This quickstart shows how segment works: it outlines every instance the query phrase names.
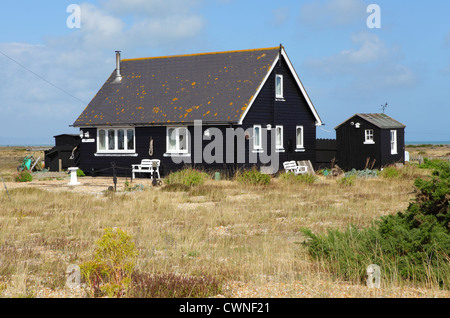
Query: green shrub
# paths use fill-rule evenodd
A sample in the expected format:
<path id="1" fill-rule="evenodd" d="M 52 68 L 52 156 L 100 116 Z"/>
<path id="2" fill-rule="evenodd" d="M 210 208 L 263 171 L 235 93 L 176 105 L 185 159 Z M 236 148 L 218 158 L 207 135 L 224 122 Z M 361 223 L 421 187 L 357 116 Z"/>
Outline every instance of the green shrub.
<path id="1" fill-rule="evenodd" d="M 256 167 L 253 167 L 252 169 L 241 172 L 236 173 L 236 180 L 241 183 L 243 184 L 250 185 L 269 185 L 271 181 L 271 177 L 269 175 L 261 173 Z"/>
<path id="2" fill-rule="evenodd" d="M 420 165 L 419 164 L 419 168 L 424 169 L 444 170 L 449 170 L 450 168 L 450 162 L 437 159 L 432 159 L 432 160 L 425 158 L 424 159 L 424 163 Z"/>
<path id="3" fill-rule="evenodd" d="M 357 178 L 355 175 L 348 175 L 350 176 L 345 176 L 339 179 L 337 179 L 337 183 L 344 186 L 352 186 L 354 185 Z"/>
<path id="4" fill-rule="evenodd" d="M 131 283 L 131 276 L 134 270 L 136 260 L 138 253 L 132 240 L 131 236 L 119 229 L 108 228 L 104 230 L 104 235 L 96 243 L 96 248 L 93 260 L 88 261 L 80 265 L 81 272 L 86 281 L 92 296 L 102 296 L 106 295 L 110 297 L 121 297 L 125 295 Z"/>
<path id="5" fill-rule="evenodd" d="M 311 174 L 303 174 L 295 175 L 294 173 L 290 172 L 280 174 L 280 179 L 284 181 L 298 183 L 296 182 L 302 183 L 313 184 L 317 179 L 317 177 Z"/>
<path id="6" fill-rule="evenodd" d="M 190 187 L 201 185 L 205 183 L 211 177 L 207 173 L 197 170 L 191 168 L 187 168 L 180 171 L 175 172 L 171 173 L 166 177 L 165 181 L 166 185 L 181 184 L 185 186 Z"/>
<path id="7" fill-rule="evenodd" d="M 76 171 L 77 177 L 85 177 L 85 173 L 80 169 L 79 169 Z"/>
<path id="8" fill-rule="evenodd" d="M 27 171 L 21 171 L 17 173 L 14 178 L 16 182 L 29 182 L 33 180 L 33 178 L 31 174 Z"/>
<path id="9" fill-rule="evenodd" d="M 385 167 L 380 173 L 381 176 L 388 179 L 395 179 L 400 177 L 400 172 L 398 168 L 391 166 L 387 167 Z"/>
<path id="10" fill-rule="evenodd" d="M 331 230 L 326 234 L 313 234 L 309 229 L 301 229 L 310 239 L 306 242 L 310 255 L 315 259 L 325 261 L 331 272 L 340 278 L 363 281 L 366 276 L 365 269 L 370 264 L 377 264 L 381 266 L 384 279 L 400 281 L 404 279 L 424 283 L 437 283 L 441 288 L 450 289 L 450 213 L 449 209 L 450 189 L 450 169 L 444 168 L 433 172 L 432 177 L 428 180 L 417 179 L 415 183 L 418 191 L 415 201 L 410 204 L 406 211 L 383 217 L 367 228 L 360 230 L 351 226 L 345 231 Z"/>

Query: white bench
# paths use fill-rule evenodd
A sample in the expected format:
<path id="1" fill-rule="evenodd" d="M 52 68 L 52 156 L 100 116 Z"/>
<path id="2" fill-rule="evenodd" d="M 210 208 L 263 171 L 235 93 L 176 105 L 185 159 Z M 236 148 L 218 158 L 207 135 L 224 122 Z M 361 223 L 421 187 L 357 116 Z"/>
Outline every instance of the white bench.
<path id="1" fill-rule="evenodd" d="M 295 175 L 302 174 L 306 174 L 307 172 L 307 166 L 298 166 L 296 162 L 294 161 L 290 161 L 288 162 L 284 162 L 283 165 L 286 172 L 287 173 L 291 172 L 295 174 Z"/>
<path id="2" fill-rule="evenodd" d="M 149 173 L 151 177 L 152 180 L 153 178 L 153 174 L 156 173 L 158 177 L 159 180 L 160 178 L 159 168 L 160 166 L 160 160 L 156 159 L 143 159 L 140 164 L 133 164 L 132 167 L 132 179 L 135 179 L 135 173 Z"/>

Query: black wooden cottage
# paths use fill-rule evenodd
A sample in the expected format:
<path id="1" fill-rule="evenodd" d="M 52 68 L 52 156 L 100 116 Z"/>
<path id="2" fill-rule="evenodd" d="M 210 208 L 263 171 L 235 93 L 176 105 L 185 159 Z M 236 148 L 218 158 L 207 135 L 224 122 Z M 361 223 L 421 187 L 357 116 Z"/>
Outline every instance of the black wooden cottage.
<path id="1" fill-rule="evenodd" d="M 339 167 L 347 171 L 352 169 L 361 170 L 367 168 L 379 169 L 383 167 L 397 163 L 404 163 L 405 157 L 405 125 L 384 114 L 356 114 L 335 128 L 337 141 L 337 163 Z"/>
<path id="2" fill-rule="evenodd" d="M 275 160 L 268 161 L 267 156 L 277 155 L 275 172 L 281 168 L 284 161 L 297 160 L 310 160 L 314 165 L 315 153 L 316 127 L 323 124 L 283 47 L 149 58 L 121 59 L 120 52 L 116 52 L 116 69 L 72 126 L 80 128 L 83 137 L 80 149 L 80 161 L 79 168 L 88 174 L 101 171 L 105 174 L 112 174 L 107 170 L 113 162 L 117 167 L 130 167 L 144 159 L 161 159 L 161 175 L 190 165 L 212 170 L 258 167 L 262 169 L 273 164 Z"/>

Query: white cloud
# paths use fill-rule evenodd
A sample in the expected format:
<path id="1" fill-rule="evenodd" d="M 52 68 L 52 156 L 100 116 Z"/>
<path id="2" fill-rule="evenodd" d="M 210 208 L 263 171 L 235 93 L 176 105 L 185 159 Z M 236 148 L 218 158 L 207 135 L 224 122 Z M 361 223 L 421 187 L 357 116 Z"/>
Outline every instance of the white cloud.
<path id="1" fill-rule="evenodd" d="M 345 50 L 331 56 L 323 58 L 315 58 L 307 60 L 306 64 L 316 68 L 324 74 L 333 74 L 346 73 L 352 70 L 359 65 L 362 65 L 379 61 L 389 56 L 391 53 L 390 51 L 377 35 L 364 32 L 352 36 L 352 42 L 358 47 Z"/>
<path id="2" fill-rule="evenodd" d="M 109 1 L 102 1 L 98 7 L 88 3 L 81 4 L 81 28 L 72 34 L 72 42 L 88 50 L 102 50 L 131 49 L 135 47 L 156 47 L 176 42 L 179 46 L 188 43 L 202 32 L 206 24 L 204 18 L 198 14 L 191 11 L 192 7 L 196 5 L 198 1 L 166 0 L 153 0 L 149 1 L 137 0 L 113 0 Z M 134 17 L 130 20 L 128 16 Z"/>
<path id="3" fill-rule="evenodd" d="M 359 88 L 362 92 L 371 91 L 378 89 L 394 89 L 410 87 L 414 86 L 418 80 L 417 76 L 412 69 L 402 63 L 398 48 L 388 47 L 377 35 L 363 32 L 352 36 L 352 41 L 356 47 L 342 51 L 334 55 L 322 58 L 312 58 L 305 61 L 304 66 L 315 76 L 322 79 L 333 80 L 338 80 L 340 86 L 344 85 L 348 85 L 354 90 Z"/>
<path id="4" fill-rule="evenodd" d="M 357 49 L 343 50 L 340 54 L 341 59 L 348 62 L 357 64 L 364 63 L 368 63 L 376 61 L 384 58 L 389 55 L 389 50 L 386 46 L 380 39 L 377 35 L 363 32 L 356 35 L 352 35 L 352 42 L 356 44 L 360 44 L 360 47 Z"/>
<path id="5" fill-rule="evenodd" d="M 125 25 L 122 20 L 109 14 L 89 3 L 83 3 L 81 6 L 81 14 L 82 24 L 80 30 L 83 44 L 87 47 L 95 47 L 107 45 L 112 42 L 123 41 L 122 36 Z"/>
<path id="6" fill-rule="evenodd" d="M 327 0 L 325 1 L 314 1 L 306 3 L 301 7 L 300 14 L 300 21 L 307 26 L 315 28 L 327 28 L 335 26 L 342 26 L 350 24 L 356 21 L 362 21 L 364 24 L 366 20 L 366 9 L 367 5 L 361 0 Z"/>

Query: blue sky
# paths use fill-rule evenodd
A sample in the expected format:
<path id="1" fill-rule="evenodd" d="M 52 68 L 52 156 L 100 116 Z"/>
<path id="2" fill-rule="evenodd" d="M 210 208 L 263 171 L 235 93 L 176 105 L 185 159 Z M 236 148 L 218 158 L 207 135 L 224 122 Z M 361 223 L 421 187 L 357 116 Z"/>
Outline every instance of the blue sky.
<path id="1" fill-rule="evenodd" d="M 325 125 L 317 130 L 319 138 L 335 138 L 334 128 L 353 114 L 381 112 L 381 105 L 389 103 L 385 113 L 406 124 L 406 141 L 450 141 L 450 24 L 448 20 L 450 2 L 446 0 L 421 1 L 377 0 L 305 0 L 301 1 L 233 0 L 153 0 L 43 1 L 22 0 L 3 3 L 0 15 L 0 74 L 2 81 L 0 88 L 0 144 L 54 144 L 53 135 L 78 132 L 70 126 L 96 93 L 115 67 L 114 50 L 122 50 L 122 58 L 127 58 L 273 47 L 282 43 Z M 78 4 L 81 9 L 81 28 L 70 29 L 65 22 L 70 14 L 66 10 L 69 4 Z M 373 3 L 381 7 L 381 28 L 370 29 L 366 22 L 368 17 L 367 6 Z"/>

